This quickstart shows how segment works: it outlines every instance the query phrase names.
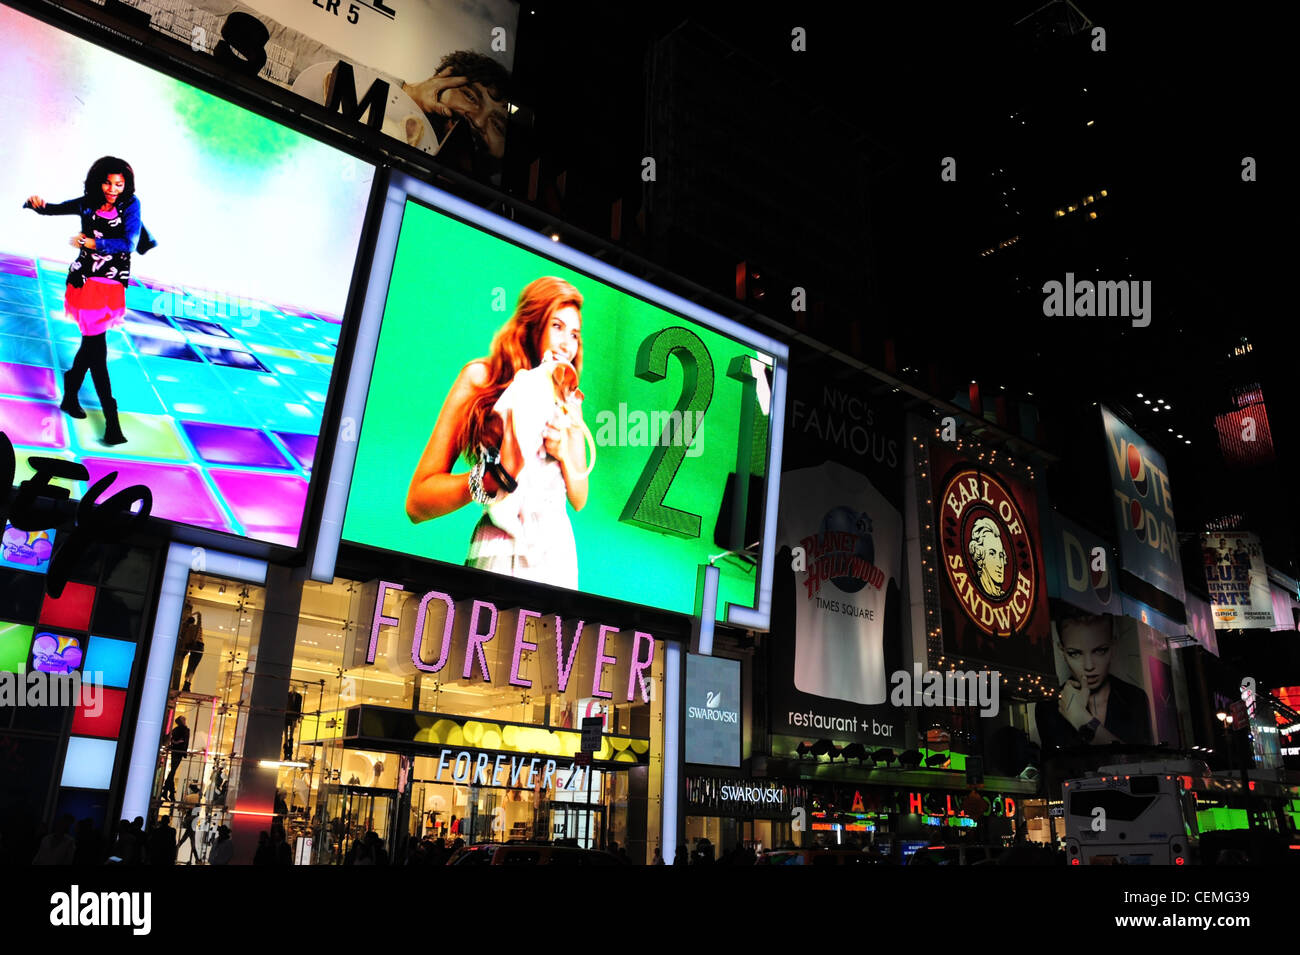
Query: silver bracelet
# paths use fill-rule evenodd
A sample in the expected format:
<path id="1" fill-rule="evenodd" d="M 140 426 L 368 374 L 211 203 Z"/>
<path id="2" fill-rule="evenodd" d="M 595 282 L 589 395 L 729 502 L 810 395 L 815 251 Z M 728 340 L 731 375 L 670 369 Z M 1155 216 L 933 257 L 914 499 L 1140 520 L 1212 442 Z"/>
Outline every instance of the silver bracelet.
<path id="1" fill-rule="evenodd" d="M 469 489 L 472 500 L 480 505 L 484 505 L 495 499 L 495 494 L 491 495 L 487 494 L 482 482 L 486 466 L 486 460 L 481 455 L 469 473 Z"/>

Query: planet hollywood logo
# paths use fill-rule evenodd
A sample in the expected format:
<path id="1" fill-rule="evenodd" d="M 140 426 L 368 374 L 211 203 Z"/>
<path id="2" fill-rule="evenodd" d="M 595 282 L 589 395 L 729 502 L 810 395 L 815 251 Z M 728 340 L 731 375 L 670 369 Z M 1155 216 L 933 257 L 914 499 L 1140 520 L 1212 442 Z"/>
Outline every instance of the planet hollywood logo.
<path id="1" fill-rule="evenodd" d="M 873 525 L 869 514 L 838 505 L 826 513 L 817 532 L 803 539 L 800 544 L 806 555 L 807 564 L 803 580 L 809 600 L 819 592 L 824 583 L 829 582 L 843 593 L 856 593 L 868 585 L 878 590 L 885 586 L 884 572 L 874 565 Z"/>
<path id="2" fill-rule="evenodd" d="M 1024 628 L 1035 606 L 1036 576 L 1032 547 L 1023 515 L 1009 490 L 994 475 L 973 469 L 962 469 L 948 480 L 942 493 L 941 554 L 950 584 L 968 617 L 987 633 L 1005 636 Z"/>

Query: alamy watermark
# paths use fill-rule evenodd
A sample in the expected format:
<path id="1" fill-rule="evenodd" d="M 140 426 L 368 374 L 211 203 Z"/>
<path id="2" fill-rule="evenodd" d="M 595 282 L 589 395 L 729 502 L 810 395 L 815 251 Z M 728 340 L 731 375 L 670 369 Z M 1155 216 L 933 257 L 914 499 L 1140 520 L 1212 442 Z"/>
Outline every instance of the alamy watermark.
<path id="1" fill-rule="evenodd" d="M 595 443 L 602 447 L 616 446 L 625 447 L 677 446 L 686 448 L 685 457 L 699 457 L 702 453 L 704 411 L 657 411 L 629 410 L 626 402 L 620 402 L 617 412 L 608 409 L 600 411 L 596 417 Z"/>
<path id="2" fill-rule="evenodd" d="M 201 321 L 226 320 L 239 322 L 242 327 L 249 328 L 256 327 L 261 319 L 264 307 L 262 302 L 254 298 L 224 290 L 162 290 L 157 293 L 151 303 L 154 314 Z"/>
<path id="3" fill-rule="evenodd" d="M 1054 280 L 1046 282 L 1042 288 L 1045 296 L 1042 313 L 1047 317 L 1112 317 L 1131 318 L 1133 327 L 1147 327 L 1151 321 L 1151 281 L 1126 280 L 1120 281 L 1107 281 L 1075 280 L 1074 273 L 1067 272 L 1064 283 Z"/>
<path id="4" fill-rule="evenodd" d="M 36 670 L 25 675 L 8 671 L 0 671 L 0 707 L 61 707 L 76 706 L 82 708 L 87 716 L 94 718 L 102 715 L 104 702 L 102 673 L 91 673 L 84 676 L 80 672 L 52 673 Z"/>
<path id="5" fill-rule="evenodd" d="M 999 709 L 1000 672 L 996 671 L 931 670 L 923 672 L 918 662 L 911 672 L 904 670 L 895 671 L 890 678 L 890 703 L 897 707 L 909 706 L 920 707 L 978 706 L 981 717 L 995 716 Z"/>
<path id="6" fill-rule="evenodd" d="M 151 934 L 152 893 L 145 891 L 83 891 L 74 883 L 68 892 L 55 892 L 50 897 L 51 910 L 49 916 L 50 925 L 57 927 L 129 927 L 136 936 Z"/>

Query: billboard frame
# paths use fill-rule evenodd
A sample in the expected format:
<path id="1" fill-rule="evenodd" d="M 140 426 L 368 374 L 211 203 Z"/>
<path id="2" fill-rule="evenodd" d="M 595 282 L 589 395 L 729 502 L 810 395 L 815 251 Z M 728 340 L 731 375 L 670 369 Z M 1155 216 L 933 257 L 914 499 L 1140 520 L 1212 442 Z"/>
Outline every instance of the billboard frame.
<path id="1" fill-rule="evenodd" d="M 372 202 L 372 209 L 380 214 L 373 245 L 369 250 L 370 272 L 361 304 L 344 395 L 337 420 L 342 427 L 350 422 L 352 434 L 332 433 L 332 455 L 315 544 L 309 550 L 310 578 L 321 582 L 333 580 L 363 422 L 405 207 L 412 200 L 501 240 L 585 274 L 616 289 L 710 329 L 772 359 L 770 434 L 765 464 L 766 482 L 754 607 L 727 606 L 726 624 L 765 632 L 770 626 L 780 474 L 773 466 L 781 461 L 789 354 L 786 344 L 594 257 L 404 173 L 392 171 L 386 176 L 383 200 Z"/>

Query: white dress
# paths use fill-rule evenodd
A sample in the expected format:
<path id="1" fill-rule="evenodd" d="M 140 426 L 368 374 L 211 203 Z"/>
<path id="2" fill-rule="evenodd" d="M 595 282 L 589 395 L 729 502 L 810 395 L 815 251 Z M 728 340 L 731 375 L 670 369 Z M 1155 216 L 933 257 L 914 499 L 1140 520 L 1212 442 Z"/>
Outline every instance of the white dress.
<path id="1" fill-rule="evenodd" d="M 578 585 L 576 544 L 567 510 L 567 486 L 559 462 L 544 450 L 544 430 L 557 409 L 553 379 L 557 362 L 546 362 L 536 368 L 519 372 L 493 408 L 504 417 L 512 410 L 514 431 L 525 462 L 516 477 L 517 489 L 484 505 L 484 514 L 474 529 L 466 565 L 574 590 Z M 575 392 L 570 402 L 581 402 L 581 392 Z"/>

